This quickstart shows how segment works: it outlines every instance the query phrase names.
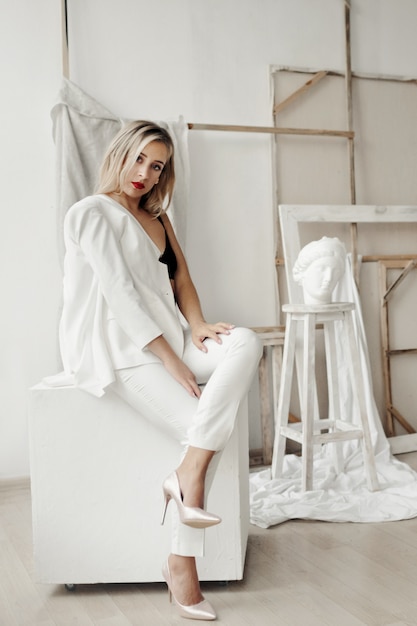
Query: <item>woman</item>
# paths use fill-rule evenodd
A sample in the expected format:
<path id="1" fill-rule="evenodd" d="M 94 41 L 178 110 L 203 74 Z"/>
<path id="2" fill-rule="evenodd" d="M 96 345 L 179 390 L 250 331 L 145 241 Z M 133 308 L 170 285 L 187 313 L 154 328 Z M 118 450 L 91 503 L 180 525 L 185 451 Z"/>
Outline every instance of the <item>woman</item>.
<path id="1" fill-rule="evenodd" d="M 252 331 L 222 322 L 212 324 L 206 323 L 185 259 L 165 210 L 171 200 L 174 184 L 174 154 L 172 140 L 166 131 L 152 122 L 138 121 L 129 124 L 114 138 L 103 160 L 96 194 L 76 203 L 67 213 L 64 226 L 66 251 L 64 267 L 64 303 L 60 329 L 61 351 L 66 372 L 74 376 L 77 385 L 100 397 L 108 386 L 144 416 L 182 443 L 184 452 L 180 464 L 164 483 L 165 509 L 171 499 L 176 503 L 172 551 L 163 567 L 163 575 L 181 615 L 193 619 L 215 620 L 215 612 L 201 594 L 194 557 L 203 555 L 204 528 L 221 522 L 219 517 L 204 510 L 204 501 L 220 456 L 233 429 L 239 403 L 248 390 L 261 354 L 260 342 Z"/>

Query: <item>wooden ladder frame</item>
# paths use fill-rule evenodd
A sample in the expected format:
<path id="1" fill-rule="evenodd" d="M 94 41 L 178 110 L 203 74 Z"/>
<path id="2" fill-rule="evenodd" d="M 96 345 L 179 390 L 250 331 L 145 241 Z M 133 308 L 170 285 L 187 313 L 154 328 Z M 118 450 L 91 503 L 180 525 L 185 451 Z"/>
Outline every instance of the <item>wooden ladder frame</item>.
<path id="1" fill-rule="evenodd" d="M 301 129 L 304 135 L 334 137 L 344 137 L 347 141 L 350 204 L 356 205 L 356 197 L 355 161 L 354 144 L 355 134 L 353 128 L 352 81 L 351 54 L 351 32 L 350 9 L 350 0 L 345 0 L 344 12 L 345 34 L 345 70 L 344 74 L 345 84 L 345 99 L 347 128 L 343 130 L 321 129 Z M 301 97 L 306 95 L 321 81 L 327 76 L 333 75 L 340 75 L 340 73 L 328 70 L 322 70 L 314 73 L 313 77 L 278 104 L 274 105 L 273 110 L 274 125 L 279 113 Z M 357 285 L 359 285 L 359 269 L 357 247 L 357 223 L 351 222 L 350 231 L 353 274 Z M 273 73 L 277 71 L 298 71 L 294 69 L 274 66 L 271 69 Z M 283 261 L 277 257 L 276 266 L 280 265 Z M 311 72 L 311 70 L 302 70 L 306 72 Z"/>
<path id="2" fill-rule="evenodd" d="M 390 345 L 388 303 L 394 295 L 398 287 L 406 278 L 417 265 L 417 254 L 414 258 L 404 257 L 381 259 L 378 262 L 381 305 L 380 315 L 383 370 L 385 398 L 386 412 L 386 435 L 391 438 L 396 436 L 395 427 L 397 421 L 407 433 L 411 434 L 416 433 L 415 429 L 393 404 L 391 376 L 391 357 L 411 353 L 417 354 L 417 348 L 392 349 Z M 390 286 L 388 286 L 388 269 L 398 269 L 402 270 L 400 274 Z"/>
<path id="3" fill-rule="evenodd" d="M 392 388 L 390 364 L 390 357 L 400 353 L 417 353 L 417 349 L 413 348 L 395 351 L 389 349 L 389 332 L 388 301 L 392 296 L 395 289 L 417 264 L 417 256 L 409 255 L 375 255 L 362 257 L 362 262 L 379 262 L 380 286 L 382 302 L 381 309 L 381 343 L 383 354 L 383 374 L 387 420 L 386 433 L 389 439 L 393 453 L 406 452 L 417 449 L 417 436 L 415 430 L 404 416 L 392 405 Z M 344 13 L 345 21 L 345 85 L 347 121 L 347 129 L 343 131 L 338 130 L 310 129 L 309 134 L 333 137 L 345 137 L 347 141 L 348 155 L 348 170 L 350 189 L 350 205 L 356 205 L 356 194 L 355 171 L 353 117 L 352 94 L 351 45 L 350 30 L 350 2 L 346 0 Z M 327 70 L 312 72 L 312 70 L 274 66 L 271 71 L 296 71 L 313 73 L 313 77 L 291 94 L 273 107 L 273 117 L 276 124 L 276 117 L 280 112 L 300 98 L 308 95 L 315 86 L 328 76 L 333 75 L 341 75 L 341 73 Z M 353 275 L 359 289 L 358 236 L 358 223 L 353 221 L 350 224 L 350 232 Z M 387 286 L 387 270 L 396 268 L 404 270 L 392 286 Z M 406 430 L 409 435 L 395 436 L 395 420 Z M 277 273 L 279 266 L 284 265 L 284 260 L 277 255 L 276 260 Z M 279 220 L 277 220 L 277 235 L 280 231 Z M 393 77 L 379 77 L 383 79 L 393 79 Z"/>

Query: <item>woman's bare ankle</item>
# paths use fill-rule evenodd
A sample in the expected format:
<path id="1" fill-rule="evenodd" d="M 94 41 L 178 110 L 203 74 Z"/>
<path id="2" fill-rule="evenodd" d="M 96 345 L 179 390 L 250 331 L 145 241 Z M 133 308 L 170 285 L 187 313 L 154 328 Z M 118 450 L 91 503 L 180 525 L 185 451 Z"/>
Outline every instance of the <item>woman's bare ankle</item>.
<path id="1" fill-rule="evenodd" d="M 202 601 L 203 597 L 201 593 L 195 561 L 195 557 L 189 557 L 173 554 L 171 554 L 168 559 L 172 585 L 172 590 L 173 594 L 180 604 L 187 606 L 195 605 Z"/>
<path id="2" fill-rule="evenodd" d="M 189 447 L 181 463 L 177 469 L 177 474 L 183 497 L 183 503 L 187 506 L 204 508 L 204 497 L 205 479 L 208 467 L 214 454 L 212 451 L 193 447 Z"/>
<path id="3" fill-rule="evenodd" d="M 176 471 L 181 490 L 184 505 L 186 506 L 204 508 L 204 490 L 205 476 L 197 475 L 180 466 Z"/>

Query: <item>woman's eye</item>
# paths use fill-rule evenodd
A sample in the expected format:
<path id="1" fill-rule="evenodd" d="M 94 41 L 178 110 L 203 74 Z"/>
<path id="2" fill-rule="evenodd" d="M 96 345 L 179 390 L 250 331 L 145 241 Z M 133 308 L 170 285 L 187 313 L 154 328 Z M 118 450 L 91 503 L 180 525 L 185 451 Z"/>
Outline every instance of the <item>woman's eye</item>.
<path id="1" fill-rule="evenodd" d="M 138 163 L 142 162 L 142 157 L 143 156 L 139 155 L 136 160 L 136 162 L 140 162 Z"/>
<path id="2" fill-rule="evenodd" d="M 154 165 L 154 170 L 159 172 L 160 170 L 161 172 L 161 166 L 157 164 Z"/>

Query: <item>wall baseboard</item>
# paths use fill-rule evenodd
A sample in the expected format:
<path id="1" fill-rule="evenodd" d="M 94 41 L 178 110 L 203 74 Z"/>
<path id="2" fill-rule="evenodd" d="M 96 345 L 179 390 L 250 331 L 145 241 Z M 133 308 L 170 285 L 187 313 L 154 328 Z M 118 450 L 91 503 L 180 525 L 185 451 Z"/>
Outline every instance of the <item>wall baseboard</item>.
<path id="1" fill-rule="evenodd" d="M 25 477 L 20 477 L 0 478 L 0 492 L 5 491 L 11 489 L 25 489 L 30 488 L 30 477 L 24 476 Z"/>

